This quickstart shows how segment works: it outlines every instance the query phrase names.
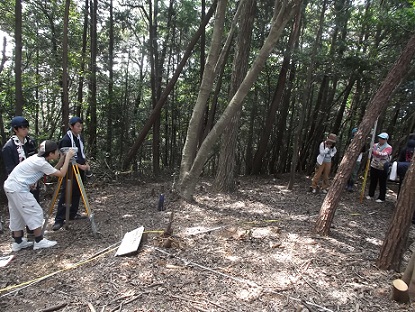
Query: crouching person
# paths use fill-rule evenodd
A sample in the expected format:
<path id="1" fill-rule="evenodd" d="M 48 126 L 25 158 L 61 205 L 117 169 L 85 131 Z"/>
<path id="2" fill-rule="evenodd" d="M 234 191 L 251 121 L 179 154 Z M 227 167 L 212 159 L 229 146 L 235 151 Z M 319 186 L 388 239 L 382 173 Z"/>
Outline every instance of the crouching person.
<path id="1" fill-rule="evenodd" d="M 42 233 L 43 217 L 43 211 L 36 199 L 30 191 L 31 187 L 45 174 L 63 178 L 66 174 L 70 160 L 74 155 L 74 150 L 69 150 L 66 156 L 64 155 L 60 156 L 57 143 L 47 140 L 40 145 L 38 154 L 30 157 L 16 166 L 10 174 L 4 183 L 4 188 L 8 201 L 8 205 L 10 217 L 10 228 L 14 241 L 12 244 L 12 251 L 16 251 L 33 246 L 33 250 L 44 248 L 48 248 L 57 244 L 57 242 L 48 240 L 44 238 Z M 35 239 L 34 243 L 28 241 L 23 236 L 23 231 L 26 225 L 34 232 Z M 54 168 L 49 162 L 60 158 L 57 164 Z"/>

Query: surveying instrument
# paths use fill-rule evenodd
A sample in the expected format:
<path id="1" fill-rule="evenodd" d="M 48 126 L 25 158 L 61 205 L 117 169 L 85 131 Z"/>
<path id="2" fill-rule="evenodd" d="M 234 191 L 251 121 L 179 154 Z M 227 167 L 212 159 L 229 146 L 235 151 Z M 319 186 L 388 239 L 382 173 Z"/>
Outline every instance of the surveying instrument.
<path id="1" fill-rule="evenodd" d="M 64 177 L 60 177 L 52 198 L 51 204 L 42 229 L 42 233 L 44 232 L 48 222 L 49 217 L 52 215 L 56 201 L 58 197 L 61 186 L 64 179 L 66 188 L 65 191 L 65 203 L 66 211 L 65 220 L 64 226 L 67 227 L 70 219 L 70 209 L 72 202 L 72 195 L 73 179 L 75 178 L 80 191 L 80 193 L 87 215 L 89 220 L 91 224 L 92 231 L 94 236 L 98 236 L 98 232 L 96 224 L 94 219 L 94 215 L 91 210 L 87 196 L 85 190 L 83 182 L 80 175 L 79 168 L 76 162 L 75 156 L 71 158 L 67 173 Z M 74 147 L 66 147 L 59 149 L 62 153 L 66 154 L 69 149 L 73 149 L 77 152 L 78 148 Z"/>

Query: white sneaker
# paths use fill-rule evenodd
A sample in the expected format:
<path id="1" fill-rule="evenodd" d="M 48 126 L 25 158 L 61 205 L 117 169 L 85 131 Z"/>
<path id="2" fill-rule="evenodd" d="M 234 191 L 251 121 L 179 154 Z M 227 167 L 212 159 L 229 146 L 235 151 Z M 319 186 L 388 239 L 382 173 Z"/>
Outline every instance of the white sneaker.
<path id="1" fill-rule="evenodd" d="M 33 246 L 33 242 L 28 242 L 26 238 L 22 238 L 22 242 L 20 244 L 16 243 L 17 242 L 12 243 L 12 251 L 21 251 L 19 250 L 24 249 Z"/>
<path id="2" fill-rule="evenodd" d="M 327 194 L 328 191 L 324 189 L 323 188 L 322 193 Z"/>
<path id="3" fill-rule="evenodd" d="M 379 203 L 383 203 L 384 201 L 385 200 L 377 199 L 376 202 Z"/>
<path id="4" fill-rule="evenodd" d="M 45 248 L 49 248 L 54 246 L 58 243 L 55 241 L 51 241 L 44 238 L 39 242 L 38 243 L 36 242 L 34 243 L 33 248 L 35 250 Z"/>
<path id="5" fill-rule="evenodd" d="M 366 199 L 371 200 L 372 198 L 373 197 L 367 196 L 366 195 Z"/>
<path id="6" fill-rule="evenodd" d="M 316 193 L 316 189 L 312 189 L 312 193 Z"/>

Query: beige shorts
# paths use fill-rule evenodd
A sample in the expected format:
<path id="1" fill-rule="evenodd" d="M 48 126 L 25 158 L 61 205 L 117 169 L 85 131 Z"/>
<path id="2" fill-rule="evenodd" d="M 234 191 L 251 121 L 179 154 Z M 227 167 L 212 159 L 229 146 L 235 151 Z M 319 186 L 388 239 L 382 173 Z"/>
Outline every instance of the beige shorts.
<path id="1" fill-rule="evenodd" d="M 37 228 L 42 227 L 43 223 L 43 210 L 38 203 L 31 192 L 7 192 L 6 190 L 6 195 L 8 199 L 8 203 L 10 218 L 10 223 L 9 227 L 11 231 L 17 231 L 24 230 L 26 224 L 31 231 Z"/>

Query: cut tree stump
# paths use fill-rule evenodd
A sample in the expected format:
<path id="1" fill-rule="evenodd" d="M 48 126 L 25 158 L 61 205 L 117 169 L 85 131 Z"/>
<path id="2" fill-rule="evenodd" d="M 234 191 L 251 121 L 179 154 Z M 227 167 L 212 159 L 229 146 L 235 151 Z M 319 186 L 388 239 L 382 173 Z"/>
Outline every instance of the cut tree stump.
<path id="1" fill-rule="evenodd" d="M 392 299 L 400 303 L 407 303 L 409 302 L 408 285 L 401 279 L 395 279 L 392 284 L 393 284 L 392 291 Z"/>

